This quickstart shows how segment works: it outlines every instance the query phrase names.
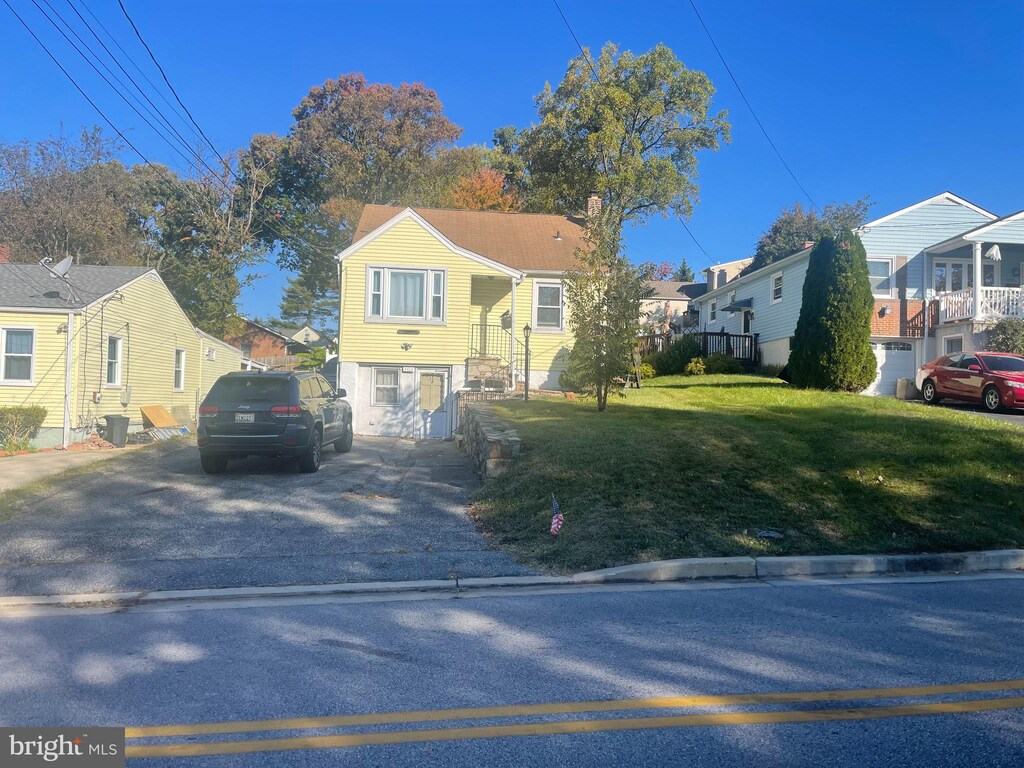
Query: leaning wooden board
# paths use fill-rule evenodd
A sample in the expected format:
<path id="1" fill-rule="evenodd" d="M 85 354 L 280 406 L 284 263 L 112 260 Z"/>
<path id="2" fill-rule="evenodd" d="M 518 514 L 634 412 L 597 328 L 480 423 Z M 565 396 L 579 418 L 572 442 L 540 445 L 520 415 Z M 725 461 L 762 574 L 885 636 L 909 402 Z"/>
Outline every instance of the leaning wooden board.
<path id="1" fill-rule="evenodd" d="M 179 422 L 170 414 L 164 406 L 160 405 L 139 406 L 145 423 L 149 427 L 154 427 L 158 428 L 179 426 Z"/>

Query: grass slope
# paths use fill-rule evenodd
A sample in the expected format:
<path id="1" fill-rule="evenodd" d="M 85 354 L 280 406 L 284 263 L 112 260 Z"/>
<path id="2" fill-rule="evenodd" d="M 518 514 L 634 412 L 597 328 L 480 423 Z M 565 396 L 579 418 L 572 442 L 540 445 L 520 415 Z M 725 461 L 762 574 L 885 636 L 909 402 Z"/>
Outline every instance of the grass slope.
<path id="1" fill-rule="evenodd" d="M 598 414 L 593 403 L 550 399 L 496 403 L 496 410 L 515 425 L 524 443 L 523 456 L 508 474 L 486 484 L 478 493 L 474 514 L 492 540 L 529 565 L 562 572 L 668 558 L 749 554 L 828 554 L 881 552 L 957 551 L 1024 546 L 1024 499 L 1021 470 L 1024 430 L 972 414 L 881 398 L 797 390 L 776 381 L 748 376 L 661 377 L 609 403 L 609 412 Z M 566 517 L 559 537 L 549 535 L 552 492 Z M 781 541 L 755 538 L 764 528 L 782 532 Z"/>

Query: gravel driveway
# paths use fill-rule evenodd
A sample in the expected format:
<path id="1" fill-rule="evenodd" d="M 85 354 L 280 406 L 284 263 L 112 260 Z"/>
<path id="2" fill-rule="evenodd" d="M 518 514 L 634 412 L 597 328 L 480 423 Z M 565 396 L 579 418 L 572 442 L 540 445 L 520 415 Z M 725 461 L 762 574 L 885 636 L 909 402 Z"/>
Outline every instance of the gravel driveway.
<path id="1" fill-rule="evenodd" d="M 467 515 L 468 494 L 478 483 L 466 459 L 448 442 L 419 443 L 379 438 L 357 438 L 352 453 L 342 455 L 328 450 L 318 474 L 299 474 L 292 464 L 254 458 L 232 463 L 225 475 L 203 475 L 194 443 L 172 442 L 100 464 L 87 475 L 68 480 L 25 503 L 23 513 L 0 525 L 0 595 L 45 594 L 420 579 L 524 574 L 530 572 L 487 544 Z"/>

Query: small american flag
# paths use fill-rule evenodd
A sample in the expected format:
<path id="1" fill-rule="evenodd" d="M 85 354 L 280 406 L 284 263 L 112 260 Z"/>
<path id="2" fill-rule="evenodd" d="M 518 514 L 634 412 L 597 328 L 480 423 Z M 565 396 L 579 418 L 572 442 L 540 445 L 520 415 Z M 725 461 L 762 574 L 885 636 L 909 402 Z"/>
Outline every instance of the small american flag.
<path id="1" fill-rule="evenodd" d="M 553 514 L 550 532 L 552 536 L 557 536 L 564 522 L 564 518 L 559 509 L 559 505 L 556 499 L 552 493 Z"/>

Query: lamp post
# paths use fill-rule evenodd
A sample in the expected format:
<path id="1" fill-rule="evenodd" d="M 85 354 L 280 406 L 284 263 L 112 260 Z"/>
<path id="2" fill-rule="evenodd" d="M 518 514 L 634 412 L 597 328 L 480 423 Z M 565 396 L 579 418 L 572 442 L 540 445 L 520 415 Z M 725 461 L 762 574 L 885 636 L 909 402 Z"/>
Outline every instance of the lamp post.
<path id="1" fill-rule="evenodd" d="M 530 378 L 530 338 L 532 330 L 531 326 L 528 324 L 523 327 L 523 332 L 525 341 L 524 384 L 524 402 L 527 402 L 529 398 Z"/>

